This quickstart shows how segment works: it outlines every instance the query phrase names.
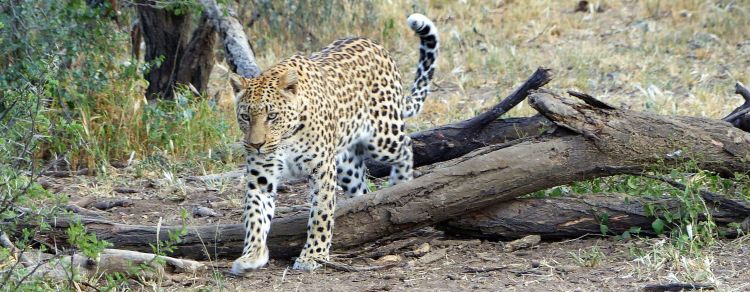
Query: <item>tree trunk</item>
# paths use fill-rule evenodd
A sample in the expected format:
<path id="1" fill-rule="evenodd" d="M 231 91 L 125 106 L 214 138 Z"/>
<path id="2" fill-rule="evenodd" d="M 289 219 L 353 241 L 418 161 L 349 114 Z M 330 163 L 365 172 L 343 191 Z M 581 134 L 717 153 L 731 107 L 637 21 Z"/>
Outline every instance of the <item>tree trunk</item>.
<path id="1" fill-rule="evenodd" d="M 578 237 L 587 234 L 601 234 L 601 224 L 606 226 L 608 235 L 619 235 L 633 227 L 640 227 L 640 235 L 656 235 L 651 226 L 655 218 L 645 210 L 647 205 L 654 206 L 659 212 L 668 211 L 674 214 L 679 214 L 681 204 L 678 199 L 666 196 L 661 198 L 635 197 L 618 194 L 573 197 L 517 199 L 501 203 L 448 220 L 438 225 L 438 228 L 452 234 L 477 238 L 506 240 L 519 238 L 532 234 L 540 235 L 544 239 L 557 239 Z M 712 218 L 718 225 L 723 226 L 733 222 L 741 222 L 750 215 L 750 212 L 737 212 L 711 203 L 707 203 Z"/>
<path id="2" fill-rule="evenodd" d="M 145 61 L 151 63 L 150 69 L 145 74 L 145 78 L 149 83 L 145 96 L 150 100 L 161 98 L 168 99 L 173 98 L 172 93 L 175 72 L 189 41 L 190 16 L 188 12 L 178 15 L 166 10 L 155 7 L 155 1 L 149 0 L 142 0 L 136 5 L 143 36 L 146 44 Z"/>
<path id="3" fill-rule="evenodd" d="M 201 17 L 198 27 L 195 29 L 189 42 L 185 48 L 185 52 L 181 57 L 172 80 L 172 86 L 179 84 L 186 85 L 190 84 L 201 94 L 206 92 L 210 74 L 215 63 L 214 50 L 217 40 L 216 30 L 213 24 L 204 13 Z"/>
<path id="4" fill-rule="evenodd" d="M 434 224 L 526 194 L 556 186 L 593 178 L 641 171 L 658 163 L 669 166 L 691 160 L 704 169 L 725 174 L 750 171 L 750 165 L 746 162 L 750 156 L 750 135 L 724 122 L 705 118 L 662 116 L 612 108 L 588 99 L 586 104 L 542 91 L 529 97 L 531 105 L 558 126 L 554 133 L 481 148 L 460 158 L 438 164 L 416 179 L 342 202 L 335 212 L 334 247 L 339 248 L 357 245 L 396 233 Z M 219 257 L 234 257 L 240 254 L 244 238 L 243 225 L 238 224 L 225 226 L 201 226 L 188 228 L 188 234 L 176 248 L 173 255 L 192 258 Z M 143 251 L 156 239 L 156 226 L 129 226 L 96 220 L 85 220 L 86 228 L 119 248 Z M 298 214 L 273 220 L 268 242 L 272 257 L 286 257 L 296 255 L 304 242 L 308 214 Z M 66 220 L 59 219 L 50 222 L 58 242 L 64 242 Z M 161 240 L 166 239 L 168 231 L 180 228 L 161 226 Z"/>

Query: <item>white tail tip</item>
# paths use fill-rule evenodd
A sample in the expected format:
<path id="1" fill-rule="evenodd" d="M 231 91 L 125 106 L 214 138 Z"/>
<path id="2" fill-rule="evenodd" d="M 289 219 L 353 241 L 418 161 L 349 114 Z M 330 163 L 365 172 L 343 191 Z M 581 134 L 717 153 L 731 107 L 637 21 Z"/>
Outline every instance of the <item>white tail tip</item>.
<path id="1" fill-rule="evenodd" d="M 409 25 L 412 30 L 420 34 L 429 34 L 430 30 L 427 30 L 427 33 L 421 33 L 425 27 L 429 26 L 430 27 L 435 27 L 432 21 L 424 15 L 417 13 L 411 15 L 406 19 Z"/>

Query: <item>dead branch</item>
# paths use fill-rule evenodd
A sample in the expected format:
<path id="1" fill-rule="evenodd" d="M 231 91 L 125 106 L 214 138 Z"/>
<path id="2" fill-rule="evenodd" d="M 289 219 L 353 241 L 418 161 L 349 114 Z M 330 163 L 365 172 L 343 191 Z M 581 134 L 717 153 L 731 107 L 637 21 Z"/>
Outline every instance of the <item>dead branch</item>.
<path id="1" fill-rule="evenodd" d="M 108 210 L 115 207 L 125 207 L 132 206 L 133 202 L 129 199 L 125 198 L 126 199 L 121 199 L 102 201 L 94 203 L 94 207 L 100 210 Z"/>
<path id="2" fill-rule="evenodd" d="M 750 91 L 740 82 L 735 83 L 735 93 L 743 97 L 744 103 L 731 112 L 729 115 L 721 120 L 728 122 L 737 127 L 745 131 L 750 131 L 750 117 L 747 117 L 746 113 L 750 112 Z"/>
<path id="3" fill-rule="evenodd" d="M 714 290 L 717 288 L 711 284 L 684 283 L 669 283 L 667 284 L 650 284 L 643 287 L 642 291 L 654 292 L 673 291 L 678 291 L 701 290 Z"/>
<path id="4" fill-rule="evenodd" d="M 232 71 L 244 77 L 250 78 L 260 75 L 261 70 L 256 61 L 242 26 L 232 14 L 226 14 L 220 9 L 215 0 L 199 0 L 199 3 L 202 5 L 207 16 L 214 24 L 222 40 L 224 47 L 227 61 Z"/>
<path id="5" fill-rule="evenodd" d="M 20 263 L 25 267 L 33 266 L 36 263 L 32 260 L 19 249 L 15 245 L 10 239 L 4 231 L 0 231 L 0 246 L 7 248 L 10 252 L 12 256 L 16 258 L 16 260 Z"/>
<path id="6" fill-rule="evenodd" d="M 69 279 L 76 275 L 84 274 L 92 276 L 117 273 L 134 277 L 142 277 L 148 279 L 155 279 L 166 275 L 183 273 L 196 274 L 208 270 L 204 264 L 192 260 L 180 259 L 152 254 L 126 250 L 110 249 L 104 249 L 97 259 L 92 259 L 80 254 L 74 254 L 47 261 L 41 264 L 37 273 L 41 276 L 59 279 Z M 138 271 L 134 275 L 133 271 Z"/>

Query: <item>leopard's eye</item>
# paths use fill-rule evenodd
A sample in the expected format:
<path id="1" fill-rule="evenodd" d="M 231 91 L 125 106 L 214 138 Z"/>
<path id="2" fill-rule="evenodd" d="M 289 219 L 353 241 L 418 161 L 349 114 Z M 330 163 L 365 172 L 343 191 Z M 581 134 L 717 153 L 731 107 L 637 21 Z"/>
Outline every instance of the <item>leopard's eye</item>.
<path id="1" fill-rule="evenodd" d="M 269 121 L 274 120 L 278 117 L 278 113 L 274 113 L 276 112 L 272 113 L 269 113 L 267 117 L 267 118 Z"/>
<path id="2" fill-rule="evenodd" d="M 243 113 L 239 115 L 240 119 L 244 121 L 248 121 L 250 118 L 250 116 L 248 114 L 244 113 Z"/>

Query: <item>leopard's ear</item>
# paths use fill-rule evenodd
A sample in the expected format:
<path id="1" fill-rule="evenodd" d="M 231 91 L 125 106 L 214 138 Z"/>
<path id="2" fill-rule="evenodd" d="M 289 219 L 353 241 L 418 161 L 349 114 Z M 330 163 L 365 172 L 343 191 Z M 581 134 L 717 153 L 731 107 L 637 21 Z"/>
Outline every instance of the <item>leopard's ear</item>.
<path id="1" fill-rule="evenodd" d="M 281 74 L 279 83 L 278 87 L 283 91 L 293 94 L 297 94 L 298 76 L 294 69 L 289 69 Z"/>
<path id="2" fill-rule="evenodd" d="M 239 99 L 245 92 L 249 85 L 249 79 L 243 77 L 239 75 L 234 73 L 230 73 L 230 83 L 232 87 L 235 104 L 239 101 Z"/>
<path id="3" fill-rule="evenodd" d="M 243 77 L 239 75 L 234 73 L 230 73 L 230 83 L 235 93 L 247 88 L 249 79 Z"/>

